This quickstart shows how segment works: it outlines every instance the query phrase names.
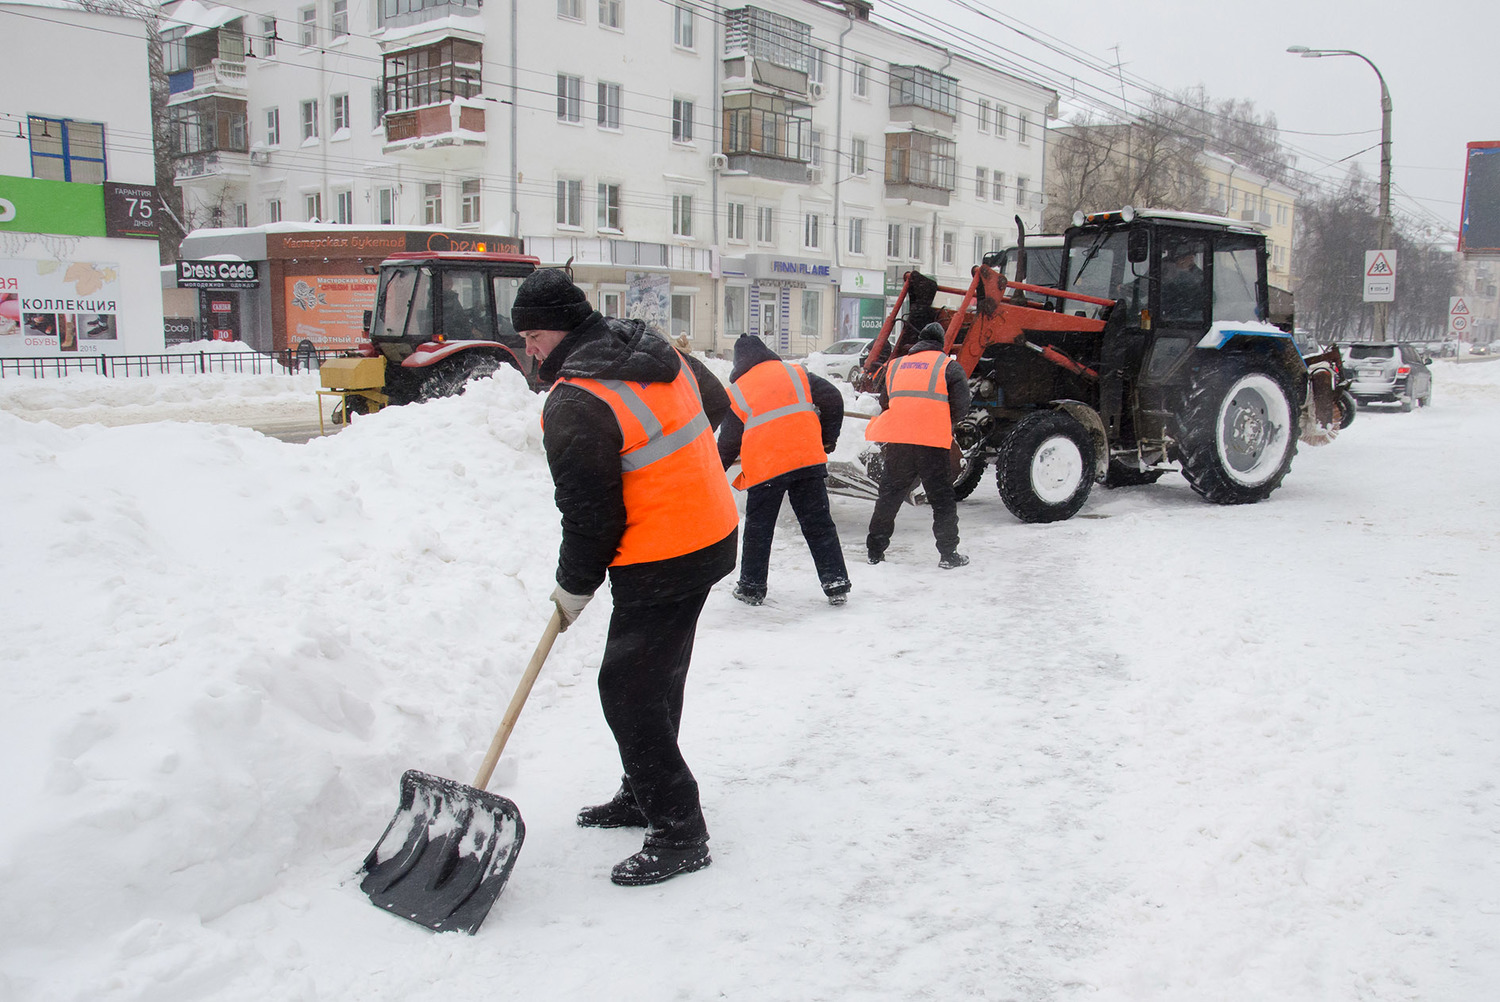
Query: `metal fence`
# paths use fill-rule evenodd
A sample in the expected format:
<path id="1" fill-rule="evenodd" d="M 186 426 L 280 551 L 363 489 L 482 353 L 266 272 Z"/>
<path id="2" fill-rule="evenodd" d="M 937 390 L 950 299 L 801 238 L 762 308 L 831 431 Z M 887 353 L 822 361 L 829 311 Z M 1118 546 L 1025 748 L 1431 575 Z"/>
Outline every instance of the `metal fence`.
<path id="1" fill-rule="evenodd" d="M 116 377 L 145 376 L 170 373 L 199 374 L 203 373 L 270 374 L 286 374 L 320 369 L 323 359 L 345 355 L 343 350 L 305 350 L 289 349 L 269 354 L 254 352 L 208 352 L 138 355 L 103 355 L 68 357 L 0 358 L 0 376 L 39 378 L 60 377 L 82 373 Z"/>

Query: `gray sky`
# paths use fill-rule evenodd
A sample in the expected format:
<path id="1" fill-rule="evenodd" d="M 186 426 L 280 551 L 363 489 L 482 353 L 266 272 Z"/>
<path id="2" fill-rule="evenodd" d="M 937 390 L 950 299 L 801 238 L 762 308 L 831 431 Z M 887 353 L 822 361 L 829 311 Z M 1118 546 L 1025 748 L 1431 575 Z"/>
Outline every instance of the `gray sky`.
<path id="1" fill-rule="evenodd" d="M 1359 162 L 1372 180 L 1378 177 L 1381 116 L 1378 79 L 1365 63 L 1352 57 L 1306 59 L 1284 52 L 1288 45 L 1357 50 L 1371 60 L 1384 75 L 1393 100 L 1393 205 L 1396 212 L 1456 230 L 1466 142 L 1500 139 L 1500 5 L 1496 0 L 1432 0 L 1399 4 L 1386 0 L 1268 0 L 1234 5 L 1191 0 L 1051 0 L 1025 5 L 988 0 L 876 0 L 876 16 L 911 23 L 933 35 L 930 17 L 965 29 L 970 39 L 954 35 L 954 48 L 970 52 L 977 46 L 1040 59 L 1049 69 L 1032 67 L 1032 74 L 1070 98 L 1076 76 L 1078 94 L 1121 105 L 1120 84 L 1112 68 L 1118 56 L 1131 102 L 1144 99 L 1135 82 L 1169 92 L 1201 83 L 1213 99 L 1251 99 L 1259 111 L 1274 111 L 1284 141 L 1298 156 L 1297 168 L 1327 179 L 1342 179 L 1350 163 Z M 984 15 L 1041 35 L 1088 65 L 1047 49 Z M 1335 166 L 1330 163 L 1372 148 Z"/>

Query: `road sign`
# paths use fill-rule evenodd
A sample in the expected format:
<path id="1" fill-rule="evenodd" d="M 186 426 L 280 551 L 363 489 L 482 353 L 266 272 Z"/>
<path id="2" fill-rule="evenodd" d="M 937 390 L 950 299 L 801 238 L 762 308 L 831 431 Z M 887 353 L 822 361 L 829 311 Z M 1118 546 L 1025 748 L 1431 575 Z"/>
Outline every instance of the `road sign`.
<path id="1" fill-rule="evenodd" d="M 1450 308 L 1448 320 L 1448 331 L 1450 335 L 1461 336 L 1469 332 L 1471 317 L 1470 311 L 1463 297 L 1450 297 Z"/>
<path id="2" fill-rule="evenodd" d="M 1393 249 L 1366 251 L 1363 302 L 1394 302 L 1397 252 Z"/>

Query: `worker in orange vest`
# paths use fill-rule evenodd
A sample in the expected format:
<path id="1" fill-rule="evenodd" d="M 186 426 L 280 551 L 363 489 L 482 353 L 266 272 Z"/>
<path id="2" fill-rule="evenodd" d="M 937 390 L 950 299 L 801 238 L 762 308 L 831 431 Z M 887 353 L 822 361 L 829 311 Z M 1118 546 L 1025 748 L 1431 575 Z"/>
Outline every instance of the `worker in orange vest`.
<path id="1" fill-rule="evenodd" d="M 884 460 L 878 495 L 866 538 L 869 563 L 881 563 L 893 533 L 896 515 L 911 488 L 920 480 L 933 514 L 933 529 L 942 568 L 949 569 L 968 564 L 968 557 L 958 552 L 958 520 L 950 458 L 953 425 L 967 413 L 972 399 L 963 367 L 943 351 L 945 331 L 939 323 L 928 323 L 907 353 L 888 363 L 881 382 L 880 399 L 883 412 L 867 424 L 866 440 L 883 443 Z"/>
<path id="2" fill-rule="evenodd" d="M 739 579 L 732 596 L 754 607 L 762 604 L 766 596 L 770 551 L 783 496 L 789 499 L 810 550 L 824 592 L 832 606 L 845 605 L 850 583 L 828 496 L 826 455 L 834 450 L 843 422 L 843 396 L 835 386 L 795 364 L 784 361 L 758 338 L 747 334 L 736 340 L 729 392 L 731 408 L 720 429 L 719 456 L 726 469 L 738 459 L 742 469 L 733 486 L 746 492 L 744 540 Z"/>
<path id="3" fill-rule="evenodd" d="M 527 354 L 540 360 L 540 378 L 553 385 L 543 406 L 543 441 L 562 518 L 562 537 L 553 599 L 565 627 L 575 621 L 608 573 L 614 605 L 598 679 L 602 709 L 617 742 L 624 776 L 612 800 L 580 811 L 578 824 L 588 827 L 645 827 L 643 849 L 615 866 L 610 879 L 621 885 L 651 884 L 709 865 L 708 834 L 696 780 L 680 753 L 678 733 L 697 622 L 711 586 L 735 567 L 739 516 L 715 448 L 714 429 L 729 408 L 724 388 L 697 359 L 684 355 L 643 323 L 602 318 L 564 271 L 544 268 L 527 277 L 516 293 L 511 322 L 525 338 Z"/>

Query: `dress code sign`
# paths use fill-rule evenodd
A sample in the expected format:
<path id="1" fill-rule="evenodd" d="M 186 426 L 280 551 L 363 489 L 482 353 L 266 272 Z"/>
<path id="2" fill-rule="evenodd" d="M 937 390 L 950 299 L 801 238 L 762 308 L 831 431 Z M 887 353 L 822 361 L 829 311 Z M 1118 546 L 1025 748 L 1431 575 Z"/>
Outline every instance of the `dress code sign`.
<path id="1" fill-rule="evenodd" d="M 177 265 L 177 283 L 179 287 L 216 290 L 253 289 L 258 287 L 259 279 L 256 262 L 232 261 L 202 261 L 178 260 Z"/>

